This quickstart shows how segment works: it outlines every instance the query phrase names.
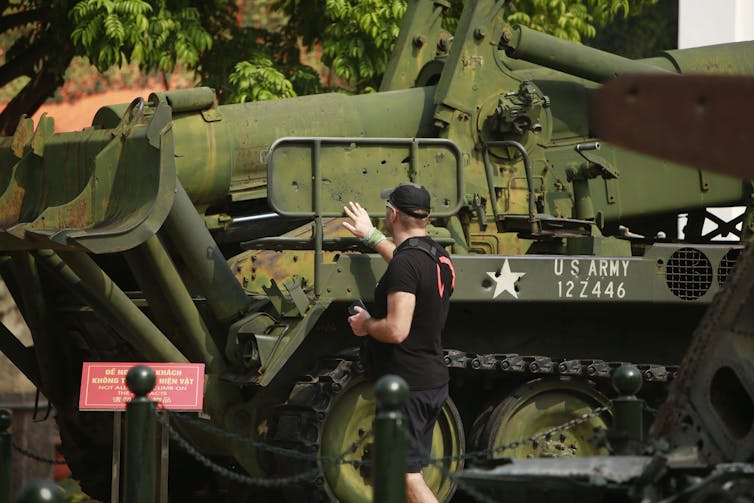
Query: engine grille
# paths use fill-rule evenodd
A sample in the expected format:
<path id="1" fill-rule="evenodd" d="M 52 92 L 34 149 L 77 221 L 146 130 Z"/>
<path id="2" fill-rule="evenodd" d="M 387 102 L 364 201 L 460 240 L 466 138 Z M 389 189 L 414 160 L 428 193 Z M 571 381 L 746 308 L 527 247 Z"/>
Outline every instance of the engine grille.
<path id="1" fill-rule="evenodd" d="M 666 280 L 668 287 L 674 295 L 684 300 L 696 300 L 706 294 L 712 283 L 713 270 L 709 259 L 699 250 L 692 248 L 682 248 L 675 251 L 668 261 L 666 271 Z"/>
<path id="2" fill-rule="evenodd" d="M 741 248 L 733 248 L 722 258 L 717 270 L 717 278 L 718 284 L 721 288 L 725 284 L 728 275 L 733 268 L 741 252 Z"/>

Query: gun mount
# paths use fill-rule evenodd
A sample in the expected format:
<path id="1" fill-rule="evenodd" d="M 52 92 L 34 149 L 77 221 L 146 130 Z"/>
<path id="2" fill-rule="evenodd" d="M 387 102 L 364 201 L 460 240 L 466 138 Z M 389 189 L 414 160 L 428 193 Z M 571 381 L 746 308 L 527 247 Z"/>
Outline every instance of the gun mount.
<path id="1" fill-rule="evenodd" d="M 553 490 L 567 494 L 566 501 L 748 501 L 754 496 L 751 459 L 754 452 L 752 441 L 754 378 L 749 342 L 754 334 L 754 249 L 750 241 L 739 257 L 723 289 L 716 296 L 695 331 L 668 396 L 657 412 L 648 442 L 635 442 L 618 455 L 561 460 L 503 460 L 494 468 L 476 467 L 460 475 L 460 479 L 476 488 L 478 497 L 501 496 L 529 501 L 545 501 Z M 634 149 L 668 159 L 687 162 L 692 152 L 697 154 L 693 159 L 714 170 L 749 178 L 754 171 L 743 165 L 745 148 L 740 142 L 720 133 L 721 125 L 735 123 L 740 109 L 727 106 L 733 90 L 738 93 L 752 87 L 751 77 L 691 76 L 671 78 L 664 76 L 631 75 L 609 82 L 595 97 L 592 110 L 593 122 L 602 137 Z M 639 133 L 630 129 L 659 111 L 666 118 L 657 125 L 668 133 L 659 142 L 652 128 Z M 686 118 L 693 116 L 704 120 L 686 121 L 687 129 L 673 127 L 678 115 Z M 696 141 L 703 137 L 717 148 L 703 152 L 696 148 Z M 640 428 L 642 417 L 634 417 L 623 427 Z M 754 100 L 746 99 L 739 106 L 750 110 Z M 638 386 L 625 390 L 623 395 L 633 395 L 642 382 L 637 381 Z M 621 442 L 621 431 L 612 435 Z M 742 132 L 752 128 L 742 125 Z"/>

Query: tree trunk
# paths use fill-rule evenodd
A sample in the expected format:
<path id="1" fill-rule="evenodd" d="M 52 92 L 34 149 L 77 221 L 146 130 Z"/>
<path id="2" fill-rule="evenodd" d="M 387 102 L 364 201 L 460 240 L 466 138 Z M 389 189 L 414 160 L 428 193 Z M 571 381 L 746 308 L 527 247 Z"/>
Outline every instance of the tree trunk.
<path id="1" fill-rule="evenodd" d="M 32 79 L 8 104 L 0 115 L 0 135 L 7 136 L 13 135 L 20 119 L 23 115 L 32 116 L 39 108 L 64 82 L 64 73 L 71 61 L 74 53 L 72 45 L 63 47 L 62 62 L 45 60 L 40 71 Z"/>

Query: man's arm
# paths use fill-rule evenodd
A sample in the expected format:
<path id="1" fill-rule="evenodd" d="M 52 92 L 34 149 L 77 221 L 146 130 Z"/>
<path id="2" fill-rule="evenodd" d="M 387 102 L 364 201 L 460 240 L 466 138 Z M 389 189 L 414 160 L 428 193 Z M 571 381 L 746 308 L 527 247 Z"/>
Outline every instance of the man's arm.
<path id="1" fill-rule="evenodd" d="M 390 262 L 393 256 L 396 247 L 394 242 L 386 239 L 382 241 L 375 247 L 375 251 L 377 251 L 386 262 Z"/>
<path id="2" fill-rule="evenodd" d="M 363 239 L 369 234 L 373 227 L 371 220 L 366 210 L 360 204 L 349 201 L 348 205 L 344 207 L 344 212 L 351 220 L 351 222 L 344 221 L 343 226 L 358 238 Z M 392 258 L 396 246 L 391 240 L 384 239 L 374 247 L 375 251 L 380 254 L 385 261 L 389 263 Z"/>
<path id="3" fill-rule="evenodd" d="M 359 336 L 368 335 L 383 343 L 398 344 L 402 343 L 409 334 L 416 300 L 415 295 L 411 293 L 398 291 L 388 293 L 387 300 L 387 316 L 383 318 L 372 318 L 366 310 L 356 306 L 357 314 L 348 318 L 349 323 L 354 333 Z"/>

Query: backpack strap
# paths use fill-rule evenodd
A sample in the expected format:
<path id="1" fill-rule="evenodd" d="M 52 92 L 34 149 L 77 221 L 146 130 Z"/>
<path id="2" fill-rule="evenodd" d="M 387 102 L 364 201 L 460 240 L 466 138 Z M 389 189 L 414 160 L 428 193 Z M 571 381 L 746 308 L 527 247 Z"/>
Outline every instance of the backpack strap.
<path id="1" fill-rule="evenodd" d="M 441 298 L 443 296 L 444 288 L 440 276 L 440 264 L 444 264 L 447 265 L 451 273 L 451 292 L 454 290 L 456 277 L 455 271 L 452 262 L 447 257 L 440 255 L 437 248 L 418 238 L 409 238 L 406 243 L 406 248 L 412 248 L 420 250 L 428 254 L 435 262 L 437 267 L 438 283 L 438 292 Z"/>
<path id="2" fill-rule="evenodd" d="M 407 247 L 411 248 L 418 249 L 428 254 L 436 263 L 439 262 L 439 254 L 437 248 L 433 246 L 418 238 L 409 238 L 407 241 Z"/>

